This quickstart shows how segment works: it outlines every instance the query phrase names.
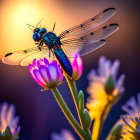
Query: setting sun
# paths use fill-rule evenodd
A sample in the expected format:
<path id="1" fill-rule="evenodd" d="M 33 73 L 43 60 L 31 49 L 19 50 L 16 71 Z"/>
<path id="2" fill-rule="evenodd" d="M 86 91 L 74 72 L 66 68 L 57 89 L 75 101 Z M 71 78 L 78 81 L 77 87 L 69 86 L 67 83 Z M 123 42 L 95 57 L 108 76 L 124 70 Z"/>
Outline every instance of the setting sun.
<path id="1" fill-rule="evenodd" d="M 44 6 L 43 7 L 43 3 L 36 2 L 22 1 L 13 1 L 7 0 L 9 1 L 3 2 L 3 4 L 0 11 L 1 13 L 1 31 L 0 38 L 1 38 L 0 42 L 1 46 L 1 52 L 0 59 L 7 53 L 11 51 L 14 51 L 34 47 L 34 43 L 32 39 L 32 32 L 28 27 L 26 24 L 30 24 L 35 26 L 38 22 L 41 19 L 45 17 L 45 19 L 41 24 L 41 26 L 45 26 L 46 24 L 44 23 L 46 20 L 47 24 L 47 28 L 52 28 L 54 22 L 56 22 L 51 18 L 53 17 L 51 14 L 49 7 L 49 3 L 48 3 Z M 47 12 L 42 12 L 45 11 Z"/>

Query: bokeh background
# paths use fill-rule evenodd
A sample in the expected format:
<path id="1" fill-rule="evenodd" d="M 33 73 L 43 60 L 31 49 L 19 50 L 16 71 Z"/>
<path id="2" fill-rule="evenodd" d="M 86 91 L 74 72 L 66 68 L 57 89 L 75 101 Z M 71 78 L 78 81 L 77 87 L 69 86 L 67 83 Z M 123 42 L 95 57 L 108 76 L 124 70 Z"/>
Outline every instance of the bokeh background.
<path id="1" fill-rule="evenodd" d="M 73 0 L 69 1 L 67 0 L 0 0 L 0 59 L 7 53 L 12 51 L 34 47 L 34 43 L 32 37 L 32 33 L 26 25 L 27 24 L 36 25 L 41 18 L 45 18 L 41 23 L 41 25 L 51 31 L 53 27 L 54 22 L 56 22 L 55 34 L 59 35 L 64 30 L 75 25 L 79 24 L 83 21 L 95 15 L 106 8 L 111 7 L 115 7 L 117 11 L 116 15 L 111 18 L 107 23 L 118 23 L 121 29 L 107 39 L 107 44 L 103 47 L 90 54 L 83 57 L 84 69 L 82 77 L 77 82 L 78 90 L 82 89 L 85 94 L 85 102 L 88 95 L 86 91 L 88 84 L 87 75 L 92 68 L 97 68 L 98 64 L 98 60 L 101 55 L 103 55 L 112 60 L 117 59 L 121 60 L 120 74 L 124 73 L 126 75 L 125 86 L 126 89 L 124 94 L 120 101 L 113 107 L 104 126 L 103 131 L 101 136 L 101 140 L 104 140 L 111 128 L 118 119 L 120 114 L 123 114 L 121 107 L 131 95 L 136 95 L 136 93 L 140 92 L 140 19 L 139 15 L 140 11 L 140 4 L 139 0 Z M 0 61 L 0 102 L 8 101 L 10 103 L 16 105 L 16 113 L 20 118 L 20 123 L 21 127 L 20 138 L 22 140 L 51 140 L 51 134 L 54 132 L 60 133 L 62 129 L 67 129 L 71 131 L 77 140 L 79 140 L 79 138 L 66 119 L 55 100 L 51 91 L 41 92 L 41 88 L 34 81 L 29 74 L 28 67 L 12 66 L 4 64 Z M 77 116 L 71 96 L 66 82 L 64 82 L 59 88 L 65 100 L 75 116 Z"/>

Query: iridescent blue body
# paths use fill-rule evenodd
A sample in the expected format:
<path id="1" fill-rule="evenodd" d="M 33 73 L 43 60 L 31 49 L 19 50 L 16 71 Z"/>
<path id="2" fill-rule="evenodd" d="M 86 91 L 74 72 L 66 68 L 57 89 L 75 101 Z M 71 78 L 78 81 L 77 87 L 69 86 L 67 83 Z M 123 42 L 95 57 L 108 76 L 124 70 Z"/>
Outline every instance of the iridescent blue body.
<path id="1" fill-rule="evenodd" d="M 34 31 L 33 38 L 36 42 L 42 42 L 41 44 L 42 46 L 42 43 L 45 43 L 49 48 L 51 51 L 53 48 L 53 51 L 57 59 L 64 70 L 71 78 L 72 75 L 72 67 L 67 57 L 61 47 L 61 43 L 60 38 L 56 36 L 57 35 L 52 32 L 46 32 L 46 30 L 47 29 L 43 28 L 41 30 L 38 28 L 37 27 Z M 41 50 L 41 47 L 40 48 Z"/>
<path id="2" fill-rule="evenodd" d="M 60 46 L 55 46 L 54 51 L 56 57 L 60 63 L 63 68 L 70 77 L 72 76 L 72 67 L 67 57 L 64 52 L 61 48 Z"/>

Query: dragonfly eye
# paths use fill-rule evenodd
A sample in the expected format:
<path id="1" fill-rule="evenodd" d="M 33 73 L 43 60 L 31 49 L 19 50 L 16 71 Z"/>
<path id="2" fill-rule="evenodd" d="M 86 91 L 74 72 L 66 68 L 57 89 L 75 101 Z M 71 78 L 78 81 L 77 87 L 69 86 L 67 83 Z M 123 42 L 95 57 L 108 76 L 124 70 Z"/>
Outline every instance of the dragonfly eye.
<path id="1" fill-rule="evenodd" d="M 44 28 L 43 28 L 38 32 L 42 35 L 48 31 Z"/>
<path id="2" fill-rule="evenodd" d="M 33 34 L 33 40 L 37 42 L 39 42 L 41 38 L 40 34 L 36 32 Z"/>
<path id="3" fill-rule="evenodd" d="M 40 28 L 35 28 L 34 31 L 34 33 L 37 32 L 41 31 L 40 30 Z"/>

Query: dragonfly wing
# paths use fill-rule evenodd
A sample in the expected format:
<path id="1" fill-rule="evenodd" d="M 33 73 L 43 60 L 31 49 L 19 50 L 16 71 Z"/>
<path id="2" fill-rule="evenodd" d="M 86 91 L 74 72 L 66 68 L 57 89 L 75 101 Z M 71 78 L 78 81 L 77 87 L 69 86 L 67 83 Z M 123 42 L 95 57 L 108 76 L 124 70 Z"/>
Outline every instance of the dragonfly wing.
<path id="1" fill-rule="evenodd" d="M 68 57 L 74 57 L 75 56 L 75 52 L 79 52 L 77 53 L 81 56 L 88 54 L 102 46 L 107 42 L 104 40 L 100 40 L 100 41 L 92 43 L 93 42 L 82 43 L 84 44 L 79 44 L 79 46 L 76 44 L 68 44 L 63 46 L 62 44 L 62 48 L 65 53 Z"/>
<path id="2" fill-rule="evenodd" d="M 50 62 L 54 60 L 54 56 L 51 52 L 48 51 L 50 50 L 49 49 L 45 47 L 43 47 L 42 46 L 41 51 L 37 52 L 25 57 L 20 61 L 20 65 L 23 66 L 29 66 L 27 65 L 32 64 L 33 60 L 35 59 L 40 60 L 38 59 L 43 59 L 44 57 L 47 58 L 48 61 Z M 50 53 L 51 53 L 50 55 L 49 57 L 49 53 Z"/>
<path id="3" fill-rule="evenodd" d="M 107 26 L 105 26 L 96 30 L 92 32 L 92 31 L 88 33 L 83 35 L 83 36 L 76 38 L 65 40 L 61 42 L 62 44 L 62 48 L 66 54 L 70 57 L 73 57 L 74 52 L 77 51 L 78 51 L 80 55 L 84 55 L 89 53 L 93 51 L 103 45 L 106 42 L 102 39 L 104 39 L 113 33 L 118 30 L 119 26 L 116 24 L 111 24 Z"/>
<path id="4" fill-rule="evenodd" d="M 91 31 L 83 35 L 76 38 L 73 38 L 61 41 L 62 44 L 79 43 L 80 42 L 90 42 L 88 41 L 92 42 L 90 41 L 95 42 L 97 42 L 107 37 L 112 34 L 119 29 L 119 25 L 117 24 L 110 24 L 110 25 L 102 27 L 103 28 L 98 28 L 97 30 L 93 31 Z"/>
<path id="5" fill-rule="evenodd" d="M 96 16 L 89 19 L 85 21 L 79 25 L 73 27 L 68 29 L 69 30 L 67 30 L 63 32 L 59 35 L 60 39 L 67 37 L 74 36 L 78 36 L 76 35 L 82 34 L 88 32 L 88 31 L 93 29 L 101 25 L 102 24 L 114 15 L 116 11 L 115 8 L 110 8 L 106 9 L 100 13 L 96 15 Z"/>
<path id="6" fill-rule="evenodd" d="M 88 54 L 97 49 L 104 45 L 106 42 L 105 40 L 101 40 L 99 41 L 94 43 L 90 43 L 90 42 L 85 44 L 82 48 L 80 48 L 78 52 L 80 55 L 81 56 Z"/>
<path id="7" fill-rule="evenodd" d="M 37 58 L 37 59 L 46 57 L 48 59 L 53 59 L 51 58 L 53 57 L 49 58 L 49 51 L 48 47 L 43 47 L 42 45 L 41 50 L 41 51 L 36 47 L 30 48 L 26 50 L 15 51 L 15 52 L 10 53 L 6 54 L 4 58 L 2 60 L 3 63 L 11 65 L 15 65 L 28 66 L 30 64 L 32 64 L 32 60 L 36 58 Z"/>

